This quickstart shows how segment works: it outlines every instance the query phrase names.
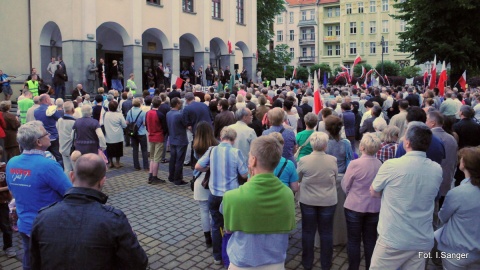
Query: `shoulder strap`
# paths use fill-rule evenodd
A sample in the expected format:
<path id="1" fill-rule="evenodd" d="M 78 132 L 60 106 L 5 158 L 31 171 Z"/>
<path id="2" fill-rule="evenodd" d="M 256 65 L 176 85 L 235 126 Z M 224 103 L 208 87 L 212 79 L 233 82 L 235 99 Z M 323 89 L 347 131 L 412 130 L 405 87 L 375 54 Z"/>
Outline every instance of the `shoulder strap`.
<path id="1" fill-rule="evenodd" d="M 307 139 L 300 147 L 302 148 L 306 146 L 310 141 L 311 136 L 313 133 L 307 138 Z"/>
<path id="2" fill-rule="evenodd" d="M 140 111 L 136 118 L 134 122 L 136 126 L 136 124 L 138 119 L 142 112 L 141 109 Z M 133 112 L 131 114 L 133 119 Z"/>
<path id="3" fill-rule="evenodd" d="M 277 175 L 277 179 L 278 177 L 279 179 L 282 174 L 288 162 L 288 159 L 285 159 L 285 161 L 282 166 L 281 169 Z"/>
<path id="4" fill-rule="evenodd" d="M 282 134 L 284 132 L 285 128 L 283 126 L 282 129 L 278 132 Z"/>

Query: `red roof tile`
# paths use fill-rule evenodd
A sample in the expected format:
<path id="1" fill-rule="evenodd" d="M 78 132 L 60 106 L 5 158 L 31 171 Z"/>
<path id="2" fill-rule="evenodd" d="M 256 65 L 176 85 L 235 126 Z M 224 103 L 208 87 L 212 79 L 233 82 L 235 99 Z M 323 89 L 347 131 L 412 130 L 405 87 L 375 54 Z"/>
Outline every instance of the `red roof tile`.
<path id="1" fill-rule="evenodd" d="M 318 1 L 316 0 L 286 0 L 286 1 L 290 6 L 305 5 L 309 5 L 314 4 Z"/>

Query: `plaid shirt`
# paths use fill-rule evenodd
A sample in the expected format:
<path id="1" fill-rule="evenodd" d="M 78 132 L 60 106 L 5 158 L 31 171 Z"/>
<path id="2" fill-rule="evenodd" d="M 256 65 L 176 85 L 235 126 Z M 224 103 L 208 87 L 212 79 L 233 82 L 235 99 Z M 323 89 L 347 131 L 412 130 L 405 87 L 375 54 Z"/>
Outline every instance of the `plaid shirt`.
<path id="1" fill-rule="evenodd" d="M 395 157 L 396 150 L 398 146 L 398 144 L 393 142 L 383 142 L 379 151 L 377 152 L 376 157 L 383 163 L 387 160 Z"/>

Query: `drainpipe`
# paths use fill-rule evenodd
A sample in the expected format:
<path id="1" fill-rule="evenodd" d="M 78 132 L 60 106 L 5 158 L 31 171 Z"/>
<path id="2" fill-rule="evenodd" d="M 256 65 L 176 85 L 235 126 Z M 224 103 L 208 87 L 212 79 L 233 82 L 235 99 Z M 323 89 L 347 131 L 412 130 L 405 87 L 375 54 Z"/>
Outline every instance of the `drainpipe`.
<path id="1" fill-rule="evenodd" d="M 29 67 L 30 65 L 29 74 L 32 68 L 32 38 L 31 21 L 31 0 L 28 0 L 28 23 L 29 47 Z"/>

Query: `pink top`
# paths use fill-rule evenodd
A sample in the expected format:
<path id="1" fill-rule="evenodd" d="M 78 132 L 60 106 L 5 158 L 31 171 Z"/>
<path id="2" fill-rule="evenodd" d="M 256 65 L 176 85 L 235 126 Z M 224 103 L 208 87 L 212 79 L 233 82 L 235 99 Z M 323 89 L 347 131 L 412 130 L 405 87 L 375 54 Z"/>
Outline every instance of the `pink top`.
<path id="1" fill-rule="evenodd" d="M 341 185 L 347 196 L 344 204 L 344 208 L 363 213 L 378 213 L 380 210 L 381 198 L 375 198 L 370 195 L 369 189 L 378 171 L 382 164 L 381 161 L 374 157 L 363 154 L 360 158 L 351 161 L 344 175 Z"/>

